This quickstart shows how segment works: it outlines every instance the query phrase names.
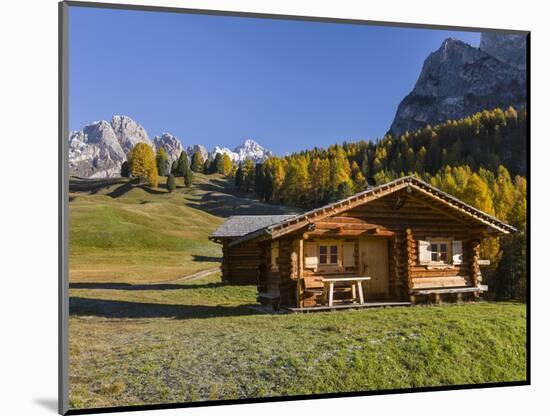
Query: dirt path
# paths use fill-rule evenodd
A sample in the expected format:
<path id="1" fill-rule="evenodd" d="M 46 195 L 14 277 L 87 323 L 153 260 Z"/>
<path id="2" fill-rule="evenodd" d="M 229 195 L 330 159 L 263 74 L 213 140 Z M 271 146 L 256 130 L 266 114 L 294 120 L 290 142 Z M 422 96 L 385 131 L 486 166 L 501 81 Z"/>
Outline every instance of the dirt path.
<path id="1" fill-rule="evenodd" d="M 219 266 L 218 266 L 197 272 L 172 280 L 161 282 L 162 283 L 175 283 L 183 281 L 195 280 L 209 275 L 216 272 L 220 270 Z"/>

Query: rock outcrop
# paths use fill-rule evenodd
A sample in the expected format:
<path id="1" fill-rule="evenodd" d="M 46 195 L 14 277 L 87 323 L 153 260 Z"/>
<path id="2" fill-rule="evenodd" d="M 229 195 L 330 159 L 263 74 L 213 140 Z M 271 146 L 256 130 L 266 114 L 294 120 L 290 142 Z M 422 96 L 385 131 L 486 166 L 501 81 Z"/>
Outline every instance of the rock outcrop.
<path id="1" fill-rule="evenodd" d="M 508 35 L 504 35 L 497 32 L 488 32 L 482 34 L 480 42 L 480 49 L 490 55 L 504 62 L 514 66 L 522 70 L 526 70 L 526 36 L 512 34 Z"/>
<path id="2" fill-rule="evenodd" d="M 113 177 L 120 176 L 120 168 L 123 161 L 126 160 L 126 155 L 110 123 L 103 121 L 97 121 L 85 127 L 80 131 L 72 133 L 69 140 L 69 165 L 70 175 L 93 178 L 100 177 Z"/>
<path id="3" fill-rule="evenodd" d="M 207 150 L 204 146 L 198 144 L 194 144 L 196 145 L 188 146 L 186 151 L 189 158 L 191 161 L 192 155 L 198 151 L 200 152 L 204 161 L 205 161 L 209 158 L 209 154 Z"/>
<path id="4" fill-rule="evenodd" d="M 147 133 L 143 127 L 128 116 L 123 116 L 115 115 L 111 121 L 111 125 L 125 153 L 128 154 L 137 143 L 145 143 L 151 146 L 154 146 L 147 134 Z"/>
<path id="5" fill-rule="evenodd" d="M 180 140 L 176 137 L 169 133 L 164 133 L 160 136 L 154 136 L 153 142 L 155 149 L 159 149 L 161 146 L 167 152 L 170 164 L 177 159 L 178 159 L 182 151 L 184 151 L 183 146 Z"/>
<path id="6" fill-rule="evenodd" d="M 428 124 L 435 124 L 462 118 L 485 109 L 513 106 L 520 109 L 526 103 L 525 38 L 521 41 L 517 35 L 489 34 L 481 35 L 481 48 L 473 47 L 463 42 L 452 39 L 446 39 L 438 50 L 430 54 L 425 61 L 420 75 L 411 93 L 405 97 L 399 105 L 393 122 L 389 132 L 396 137 L 406 131 L 413 131 Z"/>
<path id="7" fill-rule="evenodd" d="M 94 122 L 79 131 L 71 133 L 69 140 L 69 175 L 92 178 L 113 177 L 120 176 L 121 165 L 127 159 L 127 155 L 137 143 L 146 143 L 155 149 L 155 145 L 150 141 L 144 128 L 129 117 L 115 115 L 110 123 L 104 120 Z"/>

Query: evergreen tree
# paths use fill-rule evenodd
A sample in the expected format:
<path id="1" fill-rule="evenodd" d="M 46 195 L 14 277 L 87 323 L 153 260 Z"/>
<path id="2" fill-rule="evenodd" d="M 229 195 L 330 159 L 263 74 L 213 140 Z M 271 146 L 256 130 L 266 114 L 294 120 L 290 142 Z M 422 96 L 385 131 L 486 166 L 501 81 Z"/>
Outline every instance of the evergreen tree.
<path id="1" fill-rule="evenodd" d="M 188 170 L 190 170 L 188 157 L 185 151 L 182 151 L 177 161 L 175 176 L 182 177 L 186 175 Z"/>
<path id="2" fill-rule="evenodd" d="M 241 164 L 239 164 L 239 166 L 236 172 L 235 177 L 235 185 L 238 189 L 242 189 L 243 187 L 244 178 L 243 177 L 243 172 Z"/>
<path id="3" fill-rule="evenodd" d="M 192 157 L 191 164 L 191 168 L 193 172 L 203 172 L 204 168 L 204 159 L 202 155 L 201 151 L 197 150 L 193 155 Z"/>
<path id="4" fill-rule="evenodd" d="M 159 176 L 164 176 L 168 174 L 169 168 L 169 161 L 168 156 L 164 148 L 163 147 L 159 147 L 157 151 L 156 158 L 156 162 L 157 172 Z"/>
<path id="5" fill-rule="evenodd" d="M 186 187 L 190 187 L 192 185 L 193 173 L 193 172 L 189 167 L 185 172 L 183 176 L 185 185 Z"/>
<path id="6" fill-rule="evenodd" d="M 348 197 L 354 194 L 353 185 L 350 179 L 339 184 L 337 192 L 336 199 L 343 199 Z"/>
<path id="7" fill-rule="evenodd" d="M 168 190 L 170 193 L 174 191 L 176 188 L 176 184 L 174 175 L 170 174 L 167 177 L 166 186 Z"/>
<path id="8" fill-rule="evenodd" d="M 355 192 L 359 192 L 365 189 L 367 184 L 364 176 L 356 161 L 353 161 L 351 167 L 351 178 L 353 182 Z"/>
<path id="9" fill-rule="evenodd" d="M 204 163 L 204 172 L 205 174 L 209 174 L 212 173 L 211 170 L 211 162 L 208 158 Z"/>
<path id="10" fill-rule="evenodd" d="M 263 164 L 261 163 L 257 163 L 255 167 L 255 179 L 254 188 L 256 192 L 256 193 L 260 198 L 261 199 L 265 199 L 265 169 Z"/>
<path id="11" fill-rule="evenodd" d="M 273 178 L 270 171 L 266 169 L 265 170 L 265 177 L 264 194 L 264 198 L 266 202 L 270 202 L 272 198 L 273 190 Z"/>
<path id="12" fill-rule="evenodd" d="M 128 161 L 124 161 L 121 166 L 121 176 L 124 177 L 130 177 L 130 165 Z"/>
<path id="13" fill-rule="evenodd" d="M 214 159 L 212 169 L 213 169 L 212 173 L 219 173 L 223 174 L 224 170 L 223 165 L 223 158 L 224 154 L 222 153 L 217 153 Z"/>
<path id="14" fill-rule="evenodd" d="M 243 179 L 242 180 L 242 189 L 247 192 L 252 192 L 255 181 L 255 173 L 254 164 L 251 159 L 247 159 L 241 166 Z"/>

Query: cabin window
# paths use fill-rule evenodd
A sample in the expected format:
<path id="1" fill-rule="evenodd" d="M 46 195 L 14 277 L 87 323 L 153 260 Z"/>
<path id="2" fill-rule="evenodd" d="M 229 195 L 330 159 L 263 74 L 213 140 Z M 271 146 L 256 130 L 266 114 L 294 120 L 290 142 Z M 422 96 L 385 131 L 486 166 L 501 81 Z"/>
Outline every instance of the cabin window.
<path id="1" fill-rule="evenodd" d="M 462 242 L 458 240 L 435 238 L 429 238 L 428 236 L 427 241 L 418 240 L 418 245 L 419 263 L 428 265 L 431 264 L 438 265 L 457 264 L 461 264 L 462 260 Z"/>
<path id="2" fill-rule="evenodd" d="M 430 246 L 431 258 L 431 262 L 436 262 L 447 263 L 448 261 L 448 244 L 446 243 L 431 243 Z"/>
<path id="3" fill-rule="evenodd" d="M 338 249 L 337 245 L 319 245 L 319 263 L 325 265 L 333 265 L 338 263 Z"/>

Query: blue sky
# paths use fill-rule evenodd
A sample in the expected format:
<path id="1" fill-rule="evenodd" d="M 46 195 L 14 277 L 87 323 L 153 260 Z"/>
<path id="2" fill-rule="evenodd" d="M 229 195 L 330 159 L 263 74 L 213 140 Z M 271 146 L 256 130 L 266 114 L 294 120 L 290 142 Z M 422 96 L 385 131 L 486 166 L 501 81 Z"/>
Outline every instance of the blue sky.
<path id="1" fill-rule="evenodd" d="M 71 130 L 78 130 L 93 121 L 103 119 L 110 120 L 114 114 L 128 115 L 145 127 L 150 137 L 169 131 L 186 145 L 200 143 L 211 149 L 215 144 L 232 148 L 251 137 L 277 154 L 348 141 L 381 138 L 389 128 L 400 100 L 410 92 L 419 75 L 424 59 L 448 37 L 460 39 L 475 46 L 479 44 L 480 33 L 259 19 L 71 7 L 69 27 L 69 120 Z"/>

